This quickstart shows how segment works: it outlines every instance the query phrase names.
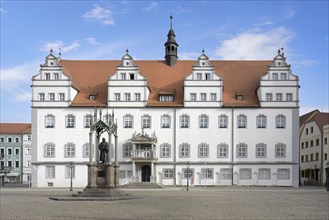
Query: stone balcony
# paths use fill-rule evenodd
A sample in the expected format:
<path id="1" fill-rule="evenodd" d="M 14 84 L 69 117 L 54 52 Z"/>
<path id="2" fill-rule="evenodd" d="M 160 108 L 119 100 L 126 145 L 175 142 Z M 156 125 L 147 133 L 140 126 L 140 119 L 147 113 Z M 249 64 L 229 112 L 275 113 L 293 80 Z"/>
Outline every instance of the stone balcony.
<path id="1" fill-rule="evenodd" d="M 131 158 L 132 160 L 147 161 L 157 160 L 156 156 L 156 152 L 152 150 L 132 150 L 131 153 Z"/>

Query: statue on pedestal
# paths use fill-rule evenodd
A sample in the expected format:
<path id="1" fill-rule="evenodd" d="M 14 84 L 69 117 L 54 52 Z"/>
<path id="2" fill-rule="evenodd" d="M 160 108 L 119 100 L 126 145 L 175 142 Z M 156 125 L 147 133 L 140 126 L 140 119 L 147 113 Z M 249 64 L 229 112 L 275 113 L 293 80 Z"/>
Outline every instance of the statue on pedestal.
<path id="1" fill-rule="evenodd" d="M 99 147 L 100 152 L 100 156 L 99 160 L 103 163 L 106 162 L 106 156 L 108 152 L 108 144 L 105 140 L 105 138 L 102 138 L 102 142 L 100 143 L 98 147 Z"/>

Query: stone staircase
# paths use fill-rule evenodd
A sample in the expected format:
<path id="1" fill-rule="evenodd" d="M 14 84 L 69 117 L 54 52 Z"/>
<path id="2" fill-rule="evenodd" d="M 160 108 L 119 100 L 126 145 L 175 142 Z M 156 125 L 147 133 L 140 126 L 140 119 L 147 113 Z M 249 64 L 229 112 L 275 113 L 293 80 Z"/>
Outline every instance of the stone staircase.
<path id="1" fill-rule="evenodd" d="M 82 191 L 80 191 L 76 194 L 72 194 L 73 197 L 117 197 L 115 198 L 122 197 L 128 197 L 129 195 L 129 193 L 127 193 L 122 190 L 115 188 L 108 189 L 106 188 L 86 188 Z"/>
<path id="2" fill-rule="evenodd" d="M 124 185 L 120 186 L 120 188 L 131 189 L 160 189 L 164 188 L 163 186 L 153 182 L 133 182 L 135 183 L 131 183 Z"/>

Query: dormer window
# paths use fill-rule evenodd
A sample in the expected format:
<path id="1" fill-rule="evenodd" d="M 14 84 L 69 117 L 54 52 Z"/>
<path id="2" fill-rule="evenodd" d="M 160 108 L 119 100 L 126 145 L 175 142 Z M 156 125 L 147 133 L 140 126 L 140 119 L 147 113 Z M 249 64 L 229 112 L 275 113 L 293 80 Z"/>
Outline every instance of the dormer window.
<path id="1" fill-rule="evenodd" d="M 236 99 L 239 100 L 244 100 L 244 95 L 239 93 L 236 94 Z"/>
<path id="2" fill-rule="evenodd" d="M 273 80 L 278 80 L 278 73 L 273 73 L 272 76 L 273 76 Z"/>
<path id="3" fill-rule="evenodd" d="M 130 73 L 129 76 L 130 76 L 130 80 L 134 80 L 135 78 L 135 74 L 134 73 Z"/>
<path id="4" fill-rule="evenodd" d="M 96 99 L 96 95 L 89 95 L 89 100 L 95 100 Z"/>
<path id="5" fill-rule="evenodd" d="M 46 80 L 50 80 L 50 73 L 45 73 L 45 78 Z"/>
<path id="6" fill-rule="evenodd" d="M 126 80 L 126 73 L 121 73 L 121 78 L 122 80 Z"/>
<path id="7" fill-rule="evenodd" d="M 197 73 L 196 76 L 197 76 L 197 80 L 202 80 L 202 74 L 201 73 Z"/>
<path id="8" fill-rule="evenodd" d="M 162 102 L 173 102 L 174 98 L 173 95 L 159 95 L 159 101 Z"/>
<path id="9" fill-rule="evenodd" d="M 211 80 L 211 74 L 209 73 L 205 73 L 205 79 L 207 80 Z"/>

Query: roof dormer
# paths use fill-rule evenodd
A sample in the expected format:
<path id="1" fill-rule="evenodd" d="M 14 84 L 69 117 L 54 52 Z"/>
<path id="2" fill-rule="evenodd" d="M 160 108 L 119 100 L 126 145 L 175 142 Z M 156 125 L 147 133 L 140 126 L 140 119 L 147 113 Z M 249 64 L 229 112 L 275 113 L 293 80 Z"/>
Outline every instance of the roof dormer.
<path id="1" fill-rule="evenodd" d="M 276 57 L 275 56 L 273 62 L 271 66 L 276 67 L 287 67 L 291 66 L 286 63 L 286 58 L 284 57 L 283 48 L 282 48 L 278 50 L 278 53 Z"/>
<path id="2" fill-rule="evenodd" d="M 61 66 L 58 63 L 58 59 L 57 57 L 53 55 L 53 50 L 51 49 L 49 54 L 50 55 L 46 56 L 45 61 L 46 62 L 42 65 L 39 66 L 48 67 L 54 67 Z"/>
<path id="3" fill-rule="evenodd" d="M 205 56 L 205 51 L 203 48 L 202 53 L 198 58 L 198 62 L 196 66 L 202 67 L 204 66 L 208 67 L 212 67 L 212 66 L 209 61 L 209 58 L 206 54 Z"/>
<path id="4" fill-rule="evenodd" d="M 126 53 L 122 58 L 121 63 L 119 66 L 123 67 L 127 67 L 131 66 L 134 67 L 138 66 L 133 62 L 133 60 L 132 56 L 129 55 L 129 52 L 127 48 Z"/>

